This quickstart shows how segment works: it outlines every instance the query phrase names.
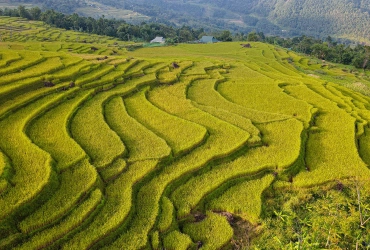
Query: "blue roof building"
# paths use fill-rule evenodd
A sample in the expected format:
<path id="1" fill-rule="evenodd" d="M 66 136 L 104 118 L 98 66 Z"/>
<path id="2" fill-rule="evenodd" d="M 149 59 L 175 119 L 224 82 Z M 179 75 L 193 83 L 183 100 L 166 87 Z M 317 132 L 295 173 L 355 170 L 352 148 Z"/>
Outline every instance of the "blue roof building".
<path id="1" fill-rule="evenodd" d="M 215 37 L 211 36 L 204 36 L 198 41 L 201 43 L 215 43 L 219 42 Z"/>

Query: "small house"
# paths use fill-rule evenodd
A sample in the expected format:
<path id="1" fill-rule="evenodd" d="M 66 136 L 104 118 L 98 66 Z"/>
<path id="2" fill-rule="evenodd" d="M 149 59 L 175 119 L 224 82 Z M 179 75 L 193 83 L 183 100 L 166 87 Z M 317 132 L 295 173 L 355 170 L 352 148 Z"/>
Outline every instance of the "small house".
<path id="1" fill-rule="evenodd" d="M 219 42 L 215 37 L 211 36 L 204 36 L 198 41 L 201 43 L 215 43 Z"/>
<path id="2" fill-rule="evenodd" d="M 165 39 L 162 37 L 156 37 L 156 38 L 150 41 L 150 43 L 155 43 L 164 44 L 165 43 Z"/>

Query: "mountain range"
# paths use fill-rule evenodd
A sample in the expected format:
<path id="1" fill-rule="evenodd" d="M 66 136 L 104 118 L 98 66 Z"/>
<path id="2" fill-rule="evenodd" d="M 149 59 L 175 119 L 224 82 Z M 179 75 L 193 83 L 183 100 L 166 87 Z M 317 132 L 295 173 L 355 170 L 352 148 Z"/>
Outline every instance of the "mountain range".
<path id="1" fill-rule="evenodd" d="M 304 34 L 320 38 L 324 38 L 328 36 L 360 42 L 368 42 L 370 38 L 370 0 L 246 0 L 118 0 L 24 0 L 19 4 L 36 4 L 45 8 L 53 8 L 59 11 L 71 13 L 75 12 L 81 15 L 88 15 L 96 18 L 104 14 L 106 17 L 123 18 L 132 22 L 153 21 L 181 26 L 185 25 L 197 28 L 202 27 L 207 31 L 222 30 L 226 29 L 236 32 L 248 33 L 253 30 L 271 35 L 276 35 L 290 37 Z"/>

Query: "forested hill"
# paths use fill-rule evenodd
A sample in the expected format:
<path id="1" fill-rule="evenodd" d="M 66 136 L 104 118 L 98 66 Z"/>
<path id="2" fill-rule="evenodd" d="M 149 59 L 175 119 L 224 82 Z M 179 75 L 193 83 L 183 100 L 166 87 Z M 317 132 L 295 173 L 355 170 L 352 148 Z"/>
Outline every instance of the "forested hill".
<path id="1" fill-rule="evenodd" d="M 178 25 L 187 25 L 197 28 L 203 27 L 207 30 L 228 29 L 233 31 L 247 33 L 253 30 L 260 31 L 271 35 L 290 36 L 298 36 L 303 34 L 323 38 L 329 35 L 338 38 L 369 42 L 370 38 L 370 0 L 251 0 L 126 0 L 18 0 L 20 4 L 36 4 L 41 5 L 45 8 L 52 8 L 64 12 L 76 12 L 82 15 L 90 15 L 97 13 L 103 9 L 105 16 L 113 16 L 119 19 L 120 15 L 114 16 L 113 10 L 108 8 L 129 10 L 160 22 Z M 135 15 L 129 15 L 130 20 L 135 21 Z"/>
<path id="2" fill-rule="evenodd" d="M 213 3 L 220 7 L 229 9 L 236 12 L 239 12 L 245 16 L 246 21 L 253 18 L 249 17 L 256 15 L 260 17 L 266 17 L 268 20 L 277 25 L 283 30 L 287 30 L 288 34 L 293 35 L 305 34 L 324 37 L 329 34 L 339 37 L 347 38 L 356 40 L 369 39 L 370 32 L 370 28 L 368 24 L 370 20 L 370 0 L 364 0 L 292 0 L 288 1 L 284 0 L 254 0 L 245 2 L 241 0 L 214 0 Z M 208 0 L 202 0 L 205 2 L 211 2 Z"/>
<path id="3" fill-rule="evenodd" d="M 163 4 L 163 10 L 167 9 L 166 5 L 169 1 L 173 6 L 177 6 L 173 4 L 193 6 L 199 4 L 203 6 L 195 13 L 199 17 L 207 17 L 216 22 L 222 20 L 228 23 L 233 23 L 242 27 L 256 29 L 263 32 L 278 35 L 283 35 L 292 36 L 304 34 L 320 37 L 325 37 L 329 35 L 333 35 L 339 38 L 345 38 L 358 41 L 364 40 L 368 40 L 370 36 L 370 26 L 368 25 L 370 20 L 370 0 L 283 0 L 196 0 L 192 1 L 146 0 L 134 1 L 136 2 L 150 4 Z M 203 11 L 203 15 L 199 14 L 200 9 Z"/>

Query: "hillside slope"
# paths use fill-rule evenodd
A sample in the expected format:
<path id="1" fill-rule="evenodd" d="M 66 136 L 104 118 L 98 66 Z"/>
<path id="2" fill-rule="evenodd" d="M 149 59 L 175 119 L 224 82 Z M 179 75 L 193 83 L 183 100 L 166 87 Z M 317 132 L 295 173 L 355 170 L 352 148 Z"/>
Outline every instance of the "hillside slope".
<path id="1" fill-rule="evenodd" d="M 261 243 L 255 243 L 259 248 L 285 249 L 294 244 L 302 248 L 325 248 L 329 243 L 348 250 L 357 244 L 370 244 L 369 232 L 370 172 L 370 89 L 369 72 L 360 72 L 342 65 L 329 64 L 299 55 L 287 50 L 258 42 L 251 43 L 251 48 L 246 48 L 237 43 L 191 44 L 126 51 L 123 43 L 110 38 L 50 28 L 41 23 L 15 18 L 0 18 L 0 27 L 12 27 L 12 34 L 5 29 L 6 41 L 0 44 L 0 249 L 199 249 L 221 249 L 227 247 L 249 246 L 252 235 L 262 237 Z"/>
<path id="2" fill-rule="evenodd" d="M 288 36 L 295 36 L 304 34 L 324 38 L 330 35 L 337 38 L 350 39 L 355 41 L 368 42 L 370 35 L 370 28 L 368 24 L 370 20 L 370 0 L 359 1 L 355 0 L 330 0 L 326 1 L 314 0 L 287 1 L 283 0 L 253 0 L 249 1 L 237 0 L 194 0 L 190 1 L 176 0 L 140 0 L 136 1 L 130 0 L 123 1 L 113 0 L 73 0 L 68 1 L 52 0 L 24 0 L 18 4 L 37 4 L 47 8 L 53 8 L 65 12 L 76 12 L 80 14 L 96 17 L 104 15 L 108 17 L 123 18 L 133 21 L 141 21 L 149 17 L 153 18 L 158 21 L 180 25 L 190 25 L 196 27 L 204 27 L 208 29 L 228 29 L 246 33 L 254 29 L 268 34 Z"/>
<path id="3" fill-rule="evenodd" d="M 255 28 L 269 34 L 294 36 L 303 34 L 317 36 L 322 38 L 329 35 L 359 41 L 369 41 L 370 29 L 367 24 L 370 20 L 370 1 L 344 0 L 331 0 L 327 1 L 313 0 L 300 0 L 296 1 L 274 0 L 254 0 L 250 1 L 234 0 L 217 0 L 213 1 L 205 0 L 183 1 L 143 1 L 127 1 L 133 4 L 136 2 L 138 4 L 159 6 L 164 13 L 170 10 L 178 12 L 182 11 L 194 14 L 195 18 L 210 18 L 210 21 L 218 22 L 221 20 L 226 23 L 233 23 L 238 25 L 247 29 Z M 192 10 L 197 6 L 199 7 L 197 11 Z"/>

